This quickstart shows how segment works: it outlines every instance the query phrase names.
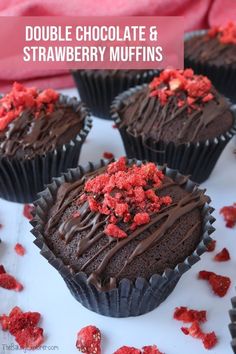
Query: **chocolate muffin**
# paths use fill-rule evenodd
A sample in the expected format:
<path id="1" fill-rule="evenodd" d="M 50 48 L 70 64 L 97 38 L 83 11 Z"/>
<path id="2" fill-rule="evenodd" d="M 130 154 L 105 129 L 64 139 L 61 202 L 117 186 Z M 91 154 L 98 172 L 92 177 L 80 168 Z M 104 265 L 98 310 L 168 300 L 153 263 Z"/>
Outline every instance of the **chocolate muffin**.
<path id="1" fill-rule="evenodd" d="M 196 73 L 206 75 L 210 78 L 217 89 L 223 94 L 228 97 L 234 102 L 236 101 L 236 89 L 235 85 L 236 77 L 236 23 L 230 22 L 225 26 L 220 26 L 214 27 L 207 31 L 196 31 L 186 35 L 185 48 L 185 66 L 193 68 Z"/>
<path id="2" fill-rule="evenodd" d="M 59 175 L 68 168 L 77 166 L 80 150 L 91 124 L 88 118 L 88 113 L 83 104 L 74 98 L 71 99 L 63 95 L 59 95 L 56 91 L 49 89 L 42 91 L 38 91 L 34 88 L 27 88 L 18 83 L 14 83 L 12 91 L 7 94 L 0 99 L 0 192 L 0 196 L 10 200 L 22 202 L 32 202 L 38 192 L 43 188 L 45 183 L 49 183 L 51 178 Z"/>
<path id="3" fill-rule="evenodd" d="M 73 70 L 72 74 L 80 96 L 83 102 L 85 102 L 95 116 L 106 119 L 110 119 L 110 106 L 114 98 L 120 93 L 135 85 L 150 82 L 157 73 L 157 70 Z"/>
<path id="4" fill-rule="evenodd" d="M 179 169 L 181 173 L 191 175 L 193 180 L 199 183 L 205 180 L 210 174 L 221 152 L 234 133 L 235 118 L 229 103 L 223 96 L 218 93 L 207 77 L 195 74 L 190 68 L 185 70 L 165 70 L 148 85 L 138 86 L 120 95 L 114 102 L 112 108 L 112 113 L 121 134 L 128 158 L 135 157 L 139 159 L 145 159 L 159 163 L 167 163 L 170 167 Z"/>
<path id="5" fill-rule="evenodd" d="M 41 253 L 60 271 L 72 293 L 83 305 L 102 314 L 117 317 L 136 315 L 150 311 L 161 303 L 173 289 L 184 271 L 199 259 L 199 255 L 205 250 L 204 244 L 210 242 L 209 234 L 214 230 L 208 226 L 214 221 L 209 214 L 213 211 L 208 206 L 210 199 L 184 176 L 165 168 L 159 168 L 153 163 L 144 163 L 133 161 L 127 161 L 124 157 L 105 166 L 103 161 L 96 169 L 91 163 L 87 170 L 80 168 L 73 170 L 64 178 L 56 180 L 36 203 L 36 215 L 33 223 L 35 227 L 33 232 L 37 239 L 35 243 L 42 249 Z M 187 258 L 194 253 L 193 258 Z"/>

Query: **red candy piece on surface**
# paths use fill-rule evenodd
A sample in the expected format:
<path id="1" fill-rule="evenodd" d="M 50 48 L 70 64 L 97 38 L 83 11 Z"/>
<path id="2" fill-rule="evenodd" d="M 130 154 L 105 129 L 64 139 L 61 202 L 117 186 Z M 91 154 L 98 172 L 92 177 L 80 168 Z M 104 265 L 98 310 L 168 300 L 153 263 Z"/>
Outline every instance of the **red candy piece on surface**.
<path id="1" fill-rule="evenodd" d="M 207 252 L 213 252 L 215 250 L 216 244 L 216 240 L 212 240 L 207 246 Z"/>
<path id="2" fill-rule="evenodd" d="M 101 354 L 101 333 L 100 331 L 97 327 L 90 325 L 83 328 L 78 332 L 77 337 L 76 345 L 77 349 L 83 353 L 90 354 Z"/>
<path id="3" fill-rule="evenodd" d="M 226 206 L 222 208 L 221 207 L 220 214 L 222 214 L 226 223 L 226 227 L 231 228 L 233 228 L 236 224 L 236 203 L 234 203 L 234 204 L 230 206 Z"/>
<path id="4" fill-rule="evenodd" d="M 28 220 L 32 220 L 33 218 L 32 211 L 34 210 L 34 206 L 29 204 L 25 204 L 24 207 L 23 212 L 24 218 L 25 216 Z"/>
<path id="5" fill-rule="evenodd" d="M 124 346 L 120 348 L 113 353 L 114 354 L 140 354 L 142 353 L 139 349 L 132 347 Z"/>
<path id="6" fill-rule="evenodd" d="M 230 256 L 229 251 L 225 248 L 224 247 L 221 251 L 214 256 L 214 260 L 220 262 L 222 262 L 230 260 Z"/>
<path id="7" fill-rule="evenodd" d="M 14 248 L 16 253 L 21 256 L 24 256 L 26 252 L 25 249 L 21 244 L 17 243 Z"/>
<path id="8" fill-rule="evenodd" d="M 164 354 L 162 353 L 161 353 L 158 349 L 156 345 L 151 345 L 153 346 L 144 346 L 142 349 L 142 354 Z"/>
<path id="9" fill-rule="evenodd" d="M 23 290 L 23 286 L 12 276 L 7 273 L 3 273 L 1 274 L 0 275 L 0 287 L 1 287 L 8 290 L 14 290 L 18 292 Z"/>
<path id="10" fill-rule="evenodd" d="M 190 323 L 195 321 L 202 322 L 206 322 L 206 311 L 201 311 L 189 309 L 186 307 L 179 307 L 175 309 L 174 316 L 173 316 L 175 320 L 181 321 L 185 323 Z"/>
<path id="11" fill-rule="evenodd" d="M 114 157 L 113 153 L 109 152 L 104 152 L 103 155 L 104 158 L 107 159 L 113 159 Z"/>
<path id="12" fill-rule="evenodd" d="M 31 350 L 36 349 L 42 345 L 44 341 L 43 333 L 43 329 L 42 328 L 34 327 L 27 327 L 16 333 L 15 338 L 16 341 L 19 345 L 21 349 L 29 349 Z"/>
<path id="13" fill-rule="evenodd" d="M 211 286 L 214 293 L 220 297 L 221 297 L 225 296 L 231 284 L 231 281 L 229 277 L 218 275 L 213 272 L 204 271 L 200 271 L 199 274 L 199 279 L 207 280 Z"/>

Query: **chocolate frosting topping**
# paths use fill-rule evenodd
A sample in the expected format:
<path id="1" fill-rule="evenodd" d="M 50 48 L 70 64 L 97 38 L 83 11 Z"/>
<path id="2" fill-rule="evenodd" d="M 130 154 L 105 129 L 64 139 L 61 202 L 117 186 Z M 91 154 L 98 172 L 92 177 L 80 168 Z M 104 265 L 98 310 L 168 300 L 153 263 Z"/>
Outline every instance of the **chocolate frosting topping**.
<path id="1" fill-rule="evenodd" d="M 65 264 L 69 266 L 73 272 L 85 272 L 88 276 L 88 281 L 101 290 L 108 290 L 116 286 L 118 280 L 125 278 L 133 280 L 140 276 L 149 279 L 152 275 L 157 273 L 161 274 L 167 267 L 174 267 L 192 253 L 200 241 L 202 230 L 202 223 L 201 210 L 209 198 L 204 195 L 204 191 L 196 190 L 189 192 L 185 189 L 187 181 L 187 177 L 181 177 L 177 182 L 165 176 L 162 186 L 157 189 L 153 188 L 158 196 L 169 194 L 173 201 L 171 205 L 162 207 L 160 211 L 152 216 L 149 223 L 141 226 L 133 231 L 127 231 L 129 237 L 122 239 L 115 239 L 104 234 L 104 227 L 109 219 L 104 215 L 91 211 L 87 201 L 80 204 L 76 203 L 83 193 L 85 182 L 90 178 L 104 172 L 104 167 L 84 176 L 79 180 L 69 183 L 64 183 L 59 187 L 53 207 L 49 212 L 45 233 L 45 240 L 48 246 L 56 256 L 61 258 Z"/>
<path id="2" fill-rule="evenodd" d="M 22 112 L 18 118 L 13 121 L 2 131 L 0 131 L 0 155 L 4 155 L 10 157 L 14 157 L 28 159 L 32 158 L 37 154 L 43 154 L 54 149 L 58 146 L 69 143 L 72 138 L 73 140 L 83 127 L 86 114 L 85 110 L 81 108 L 83 103 L 79 103 L 75 98 L 70 99 L 65 96 L 61 95 L 58 102 L 55 105 L 54 112 L 47 114 L 42 110 L 37 118 L 35 116 L 35 112 L 29 109 Z"/>
<path id="3" fill-rule="evenodd" d="M 170 97 L 165 105 L 161 105 L 160 100 L 156 97 L 150 97 L 150 90 L 147 85 L 143 85 L 122 102 L 116 110 L 120 119 L 120 123 L 118 124 L 120 128 L 125 127 L 129 133 L 135 136 L 142 136 L 145 138 L 150 138 L 163 141 L 167 143 L 172 141 L 177 144 L 192 142 L 205 141 L 216 137 L 230 129 L 233 123 L 233 116 L 229 109 L 229 102 L 212 87 L 212 92 L 214 99 L 208 102 L 203 105 L 199 105 L 196 109 L 189 110 L 187 103 L 179 108 L 176 96 Z M 182 91 L 182 100 L 186 102 L 186 95 Z"/>

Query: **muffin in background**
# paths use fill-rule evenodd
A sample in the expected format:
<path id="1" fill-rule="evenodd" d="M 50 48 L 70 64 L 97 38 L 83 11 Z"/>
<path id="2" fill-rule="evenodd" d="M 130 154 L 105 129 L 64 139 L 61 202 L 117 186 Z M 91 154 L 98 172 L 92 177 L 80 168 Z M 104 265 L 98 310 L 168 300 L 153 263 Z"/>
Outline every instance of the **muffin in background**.
<path id="1" fill-rule="evenodd" d="M 225 146 L 235 133 L 235 111 L 228 101 L 214 87 L 207 77 L 200 75 L 195 75 L 192 69 L 183 70 L 165 70 L 148 85 L 137 86 L 119 95 L 114 101 L 111 108 L 112 116 L 120 132 L 128 158 L 134 157 L 138 159 L 151 161 L 161 164 L 167 163 L 169 167 L 179 170 L 183 174 L 190 175 L 194 182 L 200 183 L 208 178 Z"/>
<path id="2" fill-rule="evenodd" d="M 110 119 L 110 106 L 114 98 L 120 93 L 136 85 L 150 82 L 152 79 L 158 72 L 157 70 L 73 70 L 72 74 L 81 99 L 88 106 L 94 116 L 106 119 Z"/>
<path id="3" fill-rule="evenodd" d="M 205 75 L 211 79 L 215 87 L 224 95 L 229 98 L 232 102 L 236 102 L 236 27 L 236 23 L 230 22 L 224 26 L 215 26 L 208 30 L 195 31 L 186 34 L 184 50 L 185 60 L 185 67 L 191 67 L 196 73 Z"/>
<path id="4" fill-rule="evenodd" d="M 51 89 L 47 89 L 43 91 L 39 91 L 35 88 L 27 88 L 18 83 L 14 83 L 11 91 L 0 99 L 0 197 L 11 201 L 15 201 L 24 203 L 31 202 L 35 199 L 37 195 L 52 178 L 58 176 L 68 168 L 77 167 L 81 148 L 84 141 L 91 127 L 91 122 L 88 111 L 83 104 L 75 99 L 62 95 Z"/>
<path id="5" fill-rule="evenodd" d="M 40 195 L 40 199 L 35 202 L 35 217 L 31 224 L 35 227 L 32 231 L 36 238 L 35 243 L 41 250 L 41 254 L 59 271 L 74 297 L 83 305 L 91 310 L 107 316 L 118 317 L 138 316 L 154 309 L 168 297 L 185 271 L 197 262 L 211 240 L 209 236 L 214 230 L 212 226 L 214 219 L 211 215 L 213 208 L 209 207 L 210 198 L 186 177 L 173 170 L 150 163 L 122 158 L 114 162 L 102 161 L 96 165 L 90 164 L 85 168 L 79 167 L 70 171 L 62 177 L 57 179 Z"/>

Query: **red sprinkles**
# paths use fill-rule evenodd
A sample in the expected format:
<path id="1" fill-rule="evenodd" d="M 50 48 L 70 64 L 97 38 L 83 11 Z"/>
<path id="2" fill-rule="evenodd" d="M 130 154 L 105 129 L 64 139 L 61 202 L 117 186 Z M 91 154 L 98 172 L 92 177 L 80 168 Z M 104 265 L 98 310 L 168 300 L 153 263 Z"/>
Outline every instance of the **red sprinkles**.
<path id="1" fill-rule="evenodd" d="M 107 216 L 108 223 L 105 228 L 104 231 L 107 236 L 118 238 L 124 238 L 128 236 L 128 231 L 136 229 L 139 226 L 149 223 L 152 214 L 158 212 L 162 206 L 168 206 L 172 201 L 171 196 L 165 196 L 159 197 L 155 192 L 162 184 L 164 176 L 163 172 L 159 170 L 154 163 L 149 163 L 138 166 L 135 164 L 131 166 L 127 166 L 126 158 L 122 157 L 118 160 L 108 165 L 105 173 L 88 180 L 85 184 L 84 190 L 85 194 L 80 197 L 79 203 L 87 200 L 91 211 L 100 213 Z"/>
<path id="2" fill-rule="evenodd" d="M 90 325 L 83 328 L 78 332 L 77 337 L 76 345 L 77 349 L 83 353 L 90 354 L 101 354 L 101 333 L 100 331 L 97 327 Z"/>
<path id="3" fill-rule="evenodd" d="M 20 256 L 24 256 L 26 252 L 25 249 L 21 244 L 17 243 L 14 248 L 15 252 Z"/>
<path id="4" fill-rule="evenodd" d="M 225 248 L 224 247 L 221 251 L 214 256 L 214 260 L 220 262 L 222 262 L 230 260 L 230 256 L 229 251 Z"/>
<path id="5" fill-rule="evenodd" d="M 29 204 L 25 204 L 23 209 L 23 213 L 24 217 L 25 217 L 30 220 L 32 220 L 33 217 L 32 212 L 34 210 L 34 206 Z"/>
<path id="6" fill-rule="evenodd" d="M 236 44 L 236 25 L 234 22 L 230 21 L 224 26 L 215 26 L 211 28 L 208 32 L 208 36 L 211 38 L 217 37 L 220 43 L 225 44 Z"/>
<path id="7" fill-rule="evenodd" d="M 231 228 L 233 228 L 236 224 L 236 203 L 234 203 L 234 204 L 230 206 L 226 206 L 224 207 L 220 210 L 220 214 L 222 214 L 226 223 L 226 227 Z"/>
<path id="8" fill-rule="evenodd" d="M 200 271 L 198 275 L 198 278 L 203 280 L 207 280 L 212 288 L 213 292 L 220 297 L 221 297 L 225 296 L 231 284 L 231 281 L 229 277 L 225 276 L 218 275 L 213 272 L 211 272 L 203 270 L 204 271 Z"/>

